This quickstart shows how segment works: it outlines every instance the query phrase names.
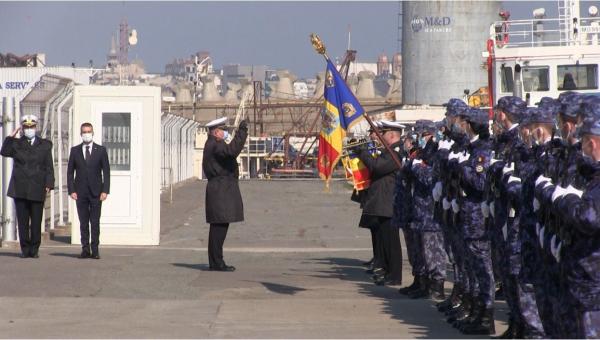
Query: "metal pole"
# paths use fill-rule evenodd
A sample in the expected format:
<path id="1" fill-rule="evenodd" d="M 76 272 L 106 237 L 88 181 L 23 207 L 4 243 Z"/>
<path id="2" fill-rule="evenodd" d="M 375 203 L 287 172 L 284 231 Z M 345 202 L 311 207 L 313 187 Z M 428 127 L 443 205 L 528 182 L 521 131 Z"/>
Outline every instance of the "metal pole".
<path id="1" fill-rule="evenodd" d="M 58 136 L 57 140 L 58 154 L 57 158 L 58 168 L 58 189 L 59 211 L 59 225 L 64 225 L 64 210 L 63 187 L 63 151 L 62 153 L 63 147 L 62 118 L 62 109 L 65 104 L 69 101 L 72 96 L 70 90 L 69 93 L 59 104 L 57 108 L 58 116 L 58 120 L 57 124 L 58 128 Z"/>
<path id="2" fill-rule="evenodd" d="M 254 81 L 253 84 L 253 111 L 254 129 L 253 127 L 254 136 L 257 136 L 257 92 L 256 94 L 257 85 L 258 81 Z"/>
<path id="3" fill-rule="evenodd" d="M 15 209 L 14 200 L 10 199 L 6 199 L 6 196 L 10 179 L 10 173 L 12 172 L 13 162 L 12 158 L 4 157 L 2 159 L 2 194 L 4 199 L 4 203 L 2 206 L 2 220 L 3 226 L 2 232 L 3 241 L 16 241 L 16 236 Z M 14 98 L 8 97 L 4 97 L 2 101 L 3 119 L 3 126 L 2 133 L 3 140 L 13 132 L 15 128 L 14 113 Z"/>

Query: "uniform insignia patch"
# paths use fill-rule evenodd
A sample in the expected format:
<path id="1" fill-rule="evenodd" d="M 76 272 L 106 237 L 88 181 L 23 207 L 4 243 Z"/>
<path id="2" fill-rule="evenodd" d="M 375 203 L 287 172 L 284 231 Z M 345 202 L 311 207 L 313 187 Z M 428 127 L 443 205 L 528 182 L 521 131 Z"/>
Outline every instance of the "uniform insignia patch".
<path id="1" fill-rule="evenodd" d="M 484 169 L 482 165 L 477 165 L 475 169 L 477 173 L 482 173 Z"/>

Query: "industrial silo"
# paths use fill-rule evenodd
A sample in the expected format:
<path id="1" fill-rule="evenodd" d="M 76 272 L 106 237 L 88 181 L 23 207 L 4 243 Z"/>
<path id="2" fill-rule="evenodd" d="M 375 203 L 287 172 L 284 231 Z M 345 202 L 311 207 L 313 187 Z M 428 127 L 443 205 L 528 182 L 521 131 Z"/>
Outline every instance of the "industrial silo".
<path id="1" fill-rule="evenodd" d="M 487 71 L 482 68 L 482 52 L 486 50 L 486 44 L 489 34 L 489 27 L 494 21 L 499 20 L 500 1 L 408 1 L 402 3 L 403 15 L 402 50 L 402 98 L 404 104 L 425 104 L 440 105 L 452 97 L 462 97 L 466 88 L 472 92 L 483 86 L 487 86 Z"/>

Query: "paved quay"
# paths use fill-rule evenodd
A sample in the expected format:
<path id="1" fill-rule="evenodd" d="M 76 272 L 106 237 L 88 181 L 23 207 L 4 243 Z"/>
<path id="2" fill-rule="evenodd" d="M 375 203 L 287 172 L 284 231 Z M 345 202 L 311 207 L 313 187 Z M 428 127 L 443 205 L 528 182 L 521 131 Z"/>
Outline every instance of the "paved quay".
<path id="1" fill-rule="evenodd" d="M 330 193 L 324 193 L 322 181 L 305 180 L 242 181 L 240 185 L 245 204 L 246 222 L 231 225 L 225 247 L 225 260 L 238 268 L 234 273 L 208 272 L 206 248 L 209 228 L 204 219 L 204 196 L 205 182 L 193 180 L 175 189 L 173 202 L 169 203 L 166 197 L 161 197 L 161 245 L 156 247 L 119 247 L 101 246 L 101 260 L 78 260 L 79 248 L 64 242 L 52 241 L 43 244 L 39 259 L 20 259 L 16 250 L 0 249 L 0 337 L 5 338 L 427 338 L 465 338 L 462 334 L 447 324 L 430 300 L 411 300 L 398 294 L 397 287 L 377 287 L 372 284 L 361 263 L 371 257 L 369 232 L 357 227 L 360 211 L 357 204 L 350 201 L 350 188 L 342 182 L 333 182 Z M 497 303 L 499 320 L 496 324 L 498 333 L 506 330 L 505 303 Z M 404 255 L 404 285 L 411 284 L 410 267 Z"/>

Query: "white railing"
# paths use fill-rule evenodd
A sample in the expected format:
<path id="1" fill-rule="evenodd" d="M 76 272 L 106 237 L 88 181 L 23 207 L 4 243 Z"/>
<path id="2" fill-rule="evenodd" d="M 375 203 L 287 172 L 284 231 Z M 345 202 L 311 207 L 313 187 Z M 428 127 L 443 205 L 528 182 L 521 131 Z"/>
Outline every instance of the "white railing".
<path id="1" fill-rule="evenodd" d="M 553 46 L 599 45 L 600 35 L 600 17 L 592 18 L 580 18 L 577 25 L 572 28 L 577 30 L 577 34 L 570 34 L 570 32 L 565 32 L 565 27 L 562 19 L 537 19 L 498 21 L 492 24 L 490 28 L 490 38 L 496 42 L 496 48 L 542 47 Z"/>

